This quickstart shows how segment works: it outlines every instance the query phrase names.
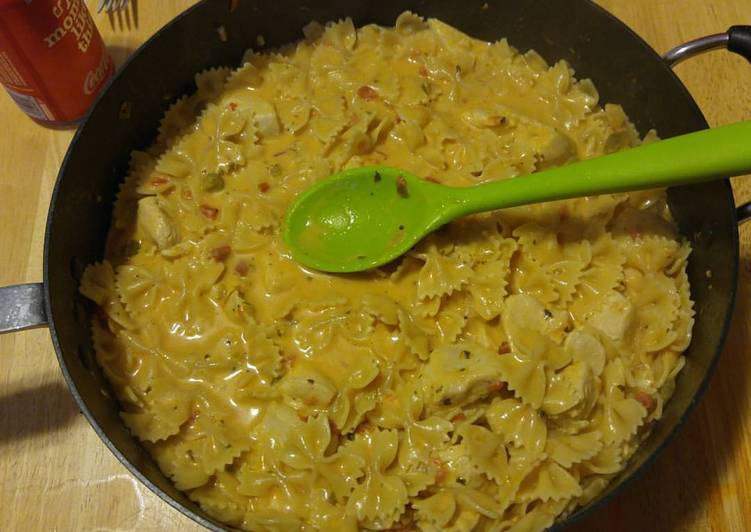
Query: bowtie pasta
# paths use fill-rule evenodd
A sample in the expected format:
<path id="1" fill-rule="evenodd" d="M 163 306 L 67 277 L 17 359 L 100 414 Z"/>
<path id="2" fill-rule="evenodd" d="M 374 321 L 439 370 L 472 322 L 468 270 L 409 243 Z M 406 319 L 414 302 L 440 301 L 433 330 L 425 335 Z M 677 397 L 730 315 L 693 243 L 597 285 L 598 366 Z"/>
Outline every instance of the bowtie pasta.
<path id="1" fill-rule="evenodd" d="M 598 106 L 598 92 L 589 80 L 577 81 L 565 61 L 549 66 L 536 52 L 519 53 L 504 40 L 492 44 L 475 40 L 444 23 L 404 13 L 392 29 L 370 25 L 356 30 L 350 20 L 304 28 L 304 40 L 269 54 L 248 53 L 239 70 L 213 69 L 196 75 L 197 93 L 180 99 L 167 111 L 152 147 L 132 153 L 130 171 L 118 195 L 104 260 L 87 268 L 80 290 L 101 308 L 92 324 L 97 358 L 121 403 L 123 420 L 174 483 L 209 514 L 230 525 L 254 531 L 325 530 L 542 530 L 595 497 L 621 469 L 662 412 L 690 341 L 693 313 L 685 267 L 690 250 L 670 219 L 664 191 L 606 195 L 517 208 L 460 219 L 434 233 L 393 264 L 363 274 L 331 275 L 304 270 L 293 262 L 280 237 L 280 222 L 295 195 L 336 170 L 368 164 L 388 164 L 455 187 L 508 178 L 654 140 L 654 132 L 641 139 L 619 105 Z"/>

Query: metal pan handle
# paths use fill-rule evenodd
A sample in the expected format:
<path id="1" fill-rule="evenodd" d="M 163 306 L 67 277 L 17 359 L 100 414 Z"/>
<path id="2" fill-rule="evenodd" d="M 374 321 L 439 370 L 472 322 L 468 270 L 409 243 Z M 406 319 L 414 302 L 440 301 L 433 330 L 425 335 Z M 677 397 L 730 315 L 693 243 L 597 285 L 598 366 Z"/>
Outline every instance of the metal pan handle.
<path id="1" fill-rule="evenodd" d="M 727 32 L 702 37 L 677 46 L 665 53 L 663 59 L 672 67 L 685 60 L 705 52 L 717 49 L 726 49 L 739 55 L 751 62 L 751 26 L 736 25 L 729 28 Z M 739 225 L 751 219 L 751 201 L 737 207 L 736 215 Z"/>
<path id="2" fill-rule="evenodd" d="M 45 326 L 48 322 L 44 305 L 44 287 L 42 283 L 30 283 L 32 284 L 14 285 L 0 288 L 0 334 L 25 330 Z"/>

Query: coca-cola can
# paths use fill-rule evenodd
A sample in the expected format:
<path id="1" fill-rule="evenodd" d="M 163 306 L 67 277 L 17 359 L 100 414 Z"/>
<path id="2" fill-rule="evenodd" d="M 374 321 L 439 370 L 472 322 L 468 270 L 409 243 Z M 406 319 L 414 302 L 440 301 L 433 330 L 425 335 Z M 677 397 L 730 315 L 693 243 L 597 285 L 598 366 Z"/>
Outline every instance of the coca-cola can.
<path id="1" fill-rule="evenodd" d="M 101 88 L 114 72 L 114 64 L 83 0 L 0 0 L 0 81 L 20 108 L 33 119 L 46 125 L 61 126 L 75 123 L 83 117 Z"/>

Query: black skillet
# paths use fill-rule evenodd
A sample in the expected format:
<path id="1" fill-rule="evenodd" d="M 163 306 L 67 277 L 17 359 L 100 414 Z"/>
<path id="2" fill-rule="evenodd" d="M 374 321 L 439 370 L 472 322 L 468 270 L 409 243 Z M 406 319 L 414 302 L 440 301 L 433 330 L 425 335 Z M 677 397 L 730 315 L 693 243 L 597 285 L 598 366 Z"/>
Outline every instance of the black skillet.
<path id="1" fill-rule="evenodd" d="M 103 93 L 73 139 L 60 171 L 49 209 L 44 252 L 44 283 L 0 289 L 0 332 L 48 324 L 64 376 L 77 403 L 105 444 L 135 476 L 173 507 L 212 530 L 223 528 L 173 486 L 120 421 L 117 405 L 93 357 L 88 326 L 92 310 L 77 291 L 83 266 L 101 258 L 116 189 L 126 172 L 130 150 L 147 147 L 154 138 L 161 116 L 174 98 L 194 90 L 194 73 L 218 65 L 235 66 L 260 34 L 270 48 L 300 39 L 302 27 L 312 20 L 325 21 L 351 16 L 357 26 L 369 23 L 388 25 L 405 9 L 442 20 L 479 39 L 494 40 L 505 37 L 520 50 L 534 49 L 551 62 L 566 58 L 580 78 L 591 77 L 600 91 L 602 101 L 620 103 L 642 133 L 654 127 L 664 138 L 708 127 L 694 100 L 663 59 L 626 26 L 588 0 L 464 0 L 348 0 L 242 0 L 231 14 L 228 0 L 205 0 L 176 18 L 136 52 Z M 693 341 L 687 353 L 688 362 L 678 379 L 674 395 L 651 436 L 602 495 L 557 526 L 563 527 L 609 498 L 661 451 L 703 391 L 722 348 L 734 303 L 738 262 L 737 214 L 728 181 L 669 190 L 670 206 L 684 236 L 690 240 L 693 248 L 688 270 L 697 312 Z M 696 44 L 672 57 L 673 61 L 702 48 L 725 46 L 751 59 L 751 31 L 744 27 Z M 704 274 L 709 269 L 713 272 L 711 287 Z"/>

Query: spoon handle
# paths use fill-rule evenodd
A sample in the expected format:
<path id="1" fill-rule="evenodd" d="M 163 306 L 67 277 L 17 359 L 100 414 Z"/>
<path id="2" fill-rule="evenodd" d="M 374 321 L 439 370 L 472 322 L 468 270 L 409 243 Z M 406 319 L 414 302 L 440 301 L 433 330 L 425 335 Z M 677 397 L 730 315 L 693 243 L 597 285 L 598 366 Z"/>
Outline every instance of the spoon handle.
<path id="1" fill-rule="evenodd" d="M 730 125 L 683 135 L 611 154 L 532 174 L 457 190 L 453 212 L 447 214 L 449 219 L 478 212 L 527 204 L 576 197 L 689 184 L 734 176 L 751 172 L 751 120 Z"/>

